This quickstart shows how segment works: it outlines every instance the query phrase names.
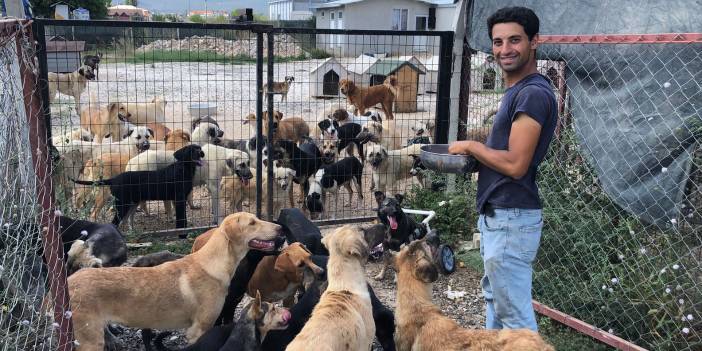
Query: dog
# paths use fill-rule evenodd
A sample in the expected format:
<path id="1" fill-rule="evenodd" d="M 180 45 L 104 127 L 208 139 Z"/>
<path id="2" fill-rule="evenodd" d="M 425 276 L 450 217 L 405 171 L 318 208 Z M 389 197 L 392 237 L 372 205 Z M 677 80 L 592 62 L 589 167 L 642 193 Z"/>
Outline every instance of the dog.
<path id="1" fill-rule="evenodd" d="M 243 202 L 247 201 L 251 204 L 256 202 L 256 176 L 252 173 L 250 178 L 245 178 L 239 175 L 222 177 L 220 184 L 220 190 L 221 198 L 228 204 L 231 211 L 241 211 Z M 273 174 L 274 180 L 272 201 L 272 215 L 276 216 L 281 209 L 285 207 L 285 200 L 289 198 L 289 194 L 292 190 L 292 184 L 295 173 L 292 169 L 274 164 Z M 267 166 L 262 171 L 263 176 L 262 183 L 262 194 L 263 210 L 267 210 L 268 196 L 268 187 Z"/>
<path id="2" fill-rule="evenodd" d="M 357 109 L 356 113 L 360 115 L 364 115 L 367 109 L 380 103 L 386 118 L 390 120 L 394 119 L 392 111 L 394 101 L 397 95 L 397 90 L 398 84 L 397 77 L 393 76 L 388 76 L 382 85 L 378 85 L 365 88 L 357 86 L 353 81 L 346 79 L 341 80 L 339 84 L 340 90 L 348 99 L 348 103 Z"/>
<path id="3" fill-rule="evenodd" d="M 263 258 L 257 267 L 255 272 L 248 284 L 248 294 L 254 297 L 257 293 L 261 294 L 263 301 L 272 302 L 283 300 L 286 307 L 290 307 L 293 305 L 295 294 L 302 285 L 303 271 L 306 266 L 317 275 L 321 275 L 325 271 L 310 260 L 311 253 L 300 243 L 293 243 L 288 246 L 276 257 L 270 256 Z"/>
<path id="4" fill-rule="evenodd" d="M 314 142 L 307 139 L 298 146 L 293 142 L 289 140 L 281 140 L 277 142 L 277 146 L 281 147 L 288 156 L 290 168 L 295 171 L 295 175 L 293 179 L 295 183 L 300 185 L 301 195 L 301 200 L 303 202 L 309 188 L 309 177 L 316 173 L 323 164 L 322 156 L 320 151 Z M 293 196 L 292 191 L 289 194 L 290 207 L 294 207 Z"/>
<path id="5" fill-rule="evenodd" d="M 200 123 L 209 123 L 213 124 L 219 128 L 220 127 L 217 121 L 212 117 L 208 115 L 204 116 L 201 116 L 196 118 L 191 121 L 191 131 L 194 131 Z"/>
<path id="6" fill-rule="evenodd" d="M 376 111 L 367 111 L 362 115 L 355 115 L 351 113 L 344 109 L 336 109 L 329 117 L 336 121 L 341 125 L 348 123 L 356 123 L 360 125 L 363 125 L 370 121 L 374 119 L 380 119 L 380 114 Z"/>
<path id="7" fill-rule="evenodd" d="M 321 241 L 322 237 L 321 233 L 318 227 L 307 218 L 301 209 L 297 208 L 285 208 L 280 211 L 277 223 L 281 225 L 288 243 L 301 242 L 313 255 L 328 256 L 330 252 L 323 246 Z"/>
<path id="8" fill-rule="evenodd" d="M 74 97 L 76 111 L 80 111 L 81 101 L 81 96 L 87 86 L 89 81 L 95 80 L 95 75 L 93 70 L 90 66 L 82 65 L 76 71 L 69 73 L 60 73 L 48 72 L 48 81 L 50 102 L 54 101 L 57 92 Z"/>
<path id="9" fill-rule="evenodd" d="M 382 280 L 388 267 L 391 266 L 392 261 L 390 254 L 390 250 L 399 251 L 402 245 L 410 243 L 411 241 L 423 238 L 427 233 L 426 227 L 418 223 L 411 217 L 406 215 L 402 209 L 401 204 L 404 198 L 401 194 L 397 194 L 393 197 L 386 197 L 383 192 L 377 191 L 374 194 L 378 207 L 377 214 L 379 221 L 389 229 L 386 237 L 383 241 L 383 264 L 380 271 L 373 279 Z"/>
<path id="10" fill-rule="evenodd" d="M 322 160 L 325 165 L 332 164 L 337 161 L 337 158 L 339 154 L 337 147 L 337 140 L 324 140 L 322 143 L 321 154 L 322 152 Z"/>
<path id="11" fill-rule="evenodd" d="M 173 151 L 161 150 L 147 150 L 132 158 L 128 162 L 126 166 L 125 171 L 131 172 L 136 171 L 155 171 L 159 169 L 164 168 L 176 162 Z M 164 206 L 167 216 L 169 217 L 173 216 L 173 203 L 170 201 L 164 201 Z M 150 216 L 146 202 L 141 202 L 139 205 L 145 215 Z M 133 229 L 134 212 L 128 215 L 129 230 Z M 191 203 L 190 198 L 189 199 L 189 203 Z"/>
<path id="12" fill-rule="evenodd" d="M 130 116 L 127 112 L 122 112 L 123 105 L 119 103 L 109 103 L 106 108 L 99 107 L 97 103 L 93 104 L 91 103 L 88 107 L 80 111 L 80 126 L 94 135 L 94 141 L 100 143 L 104 142 L 104 139 L 109 137 L 113 140 L 118 140 L 123 136 L 126 124 Z"/>
<path id="13" fill-rule="evenodd" d="M 187 328 L 186 335 L 190 343 L 198 339 L 215 321 L 224 301 L 229 284 L 240 261 L 250 249 L 271 251 L 275 248 L 275 239 L 280 235 L 280 225 L 262 221 L 247 213 L 236 213 L 227 217 L 211 237 L 207 244 L 196 252 L 177 260 L 165 263 L 155 267 L 127 267 L 99 268 L 78 271 L 68 279 L 68 288 L 73 304 L 72 317 L 75 324 L 75 339 L 80 342 L 79 350 L 92 351 L 102 351 L 104 344 L 104 326 L 110 321 L 131 327 L 168 329 Z"/>
<path id="14" fill-rule="evenodd" d="M 365 270 L 364 266 L 368 256 L 368 247 L 361 228 L 346 225 L 327 235 L 322 240 L 323 244 L 327 247 L 330 253 L 327 272 L 328 286 L 314 310 L 309 320 L 301 331 L 289 345 L 286 350 L 290 351 L 323 350 L 351 350 L 366 351 L 371 349 L 375 334 L 375 325 L 373 321 L 372 307 L 365 277 Z"/>
<path id="15" fill-rule="evenodd" d="M 176 260 L 184 257 L 186 255 L 177 254 L 166 250 L 157 252 L 141 256 L 131 265 L 134 267 L 153 267 L 161 264 L 167 262 Z"/>
<path id="16" fill-rule="evenodd" d="M 378 116 L 376 117 L 372 117 L 371 121 L 362 126 L 362 132 L 357 137 L 362 143 L 366 143 L 369 141 L 383 145 L 388 150 L 396 150 L 402 148 L 403 139 L 397 123 L 395 121 L 383 120 Z"/>
<path id="17" fill-rule="evenodd" d="M 310 133 L 309 125 L 301 117 L 291 117 L 283 118 L 283 114 L 279 111 L 274 111 L 274 129 L 273 138 L 274 142 L 278 140 L 290 140 L 296 143 L 302 142 L 303 138 L 309 137 Z M 268 111 L 263 111 L 263 135 L 268 137 L 269 130 L 268 115 Z M 249 114 L 244 122 L 250 124 L 255 134 L 256 122 L 256 114 Z"/>
<path id="18" fill-rule="evenodd" d="M 82 268 L 87 267 L 91 267 L 97 259 L 100 267 L 113 267 L 122 265 L 127 259 L 127 250 L 125 238 L 118 228 L 111 224 L 100 224 L 82 220 L 78 220 L 65 216 L 58 216 L 59 222 L 59 230 L 62 240 L 67 270 L 69 275 Z"/>
<path id="19" fill-rule="evenodd" d="M 98 80 L 99 76 L 99 65 L 103 56 L 103 54 L 101 53 L 97 53 L 97 55 L 85 55 L 83 58 L 83 64 L 92 68 L 95 75 L 95 80 Z"/>
<path id="20" fill-rule="evenodd" d="M 397 304 L 396 310 L 397 324 L 395 339 L 397 350 L 421 350 L 434 351 L 457 350 L 551 351 L 555 349 L 543 340 L 538 333 L 527 329 L 471 330 L 462 328 L 454 321 L 443 315 L 438 307 L 433 304 L 431 295 L 432 283 L 438 279 L 438 271 L 434 261 L 433 248 L 426 239 L 415 241 L 404 247 L 394 258 L 394 265 L 398 273 Z"/>
<path id="21" fill-rule="evenodd" d="M 106 153 L 90 160 L 86 164 L 83 173 L 82 179 L 91 181 L 111 178 L 123 173 L 130 158 L 130 154 L 112 153 Z M 88 206 L 89 199 L 93 199 L 93 205 L 89 217 L 93 221 L 98 221 L 101 213 L 105 206 L 111 198 L 109 191 L 103 188 L 99 188 L 78 187 L 76 191 L 74 202 L 74 206 L 78 208 Z"/>
<path id="22" fill-rule="evenodd" d="M 287 101 L 287 95 L 290 88 L 295 79 L 293 76 L 285 76 L 284 82 L 273 82 L 272 87 L 273 94 L 277 94 L 282 95 L 281 101 Z M 263 88 L 263 92 L 264 100 L 267 100 L 268 94 L 268 85 L 264 84 Z"/>
<path id="23" fill-rule="evenodd" d="M 366 144 L 366 161 L 371 165 L 372 175 L 372 179 L 371 190 L 377 190 L 385 192 L 391 189 L 394 190 L 398 187 L 398 181 L 412 177 L 409 173 L 414 161 L 411 155 L 419 155 L 421 144 L 415 144 L 399 150 L 394 150 L 388 151 L 381 145 L 374 143 Z"/>
<path id="24" fill-rule="evenodd" d="M 165 150 L 171 151 L 175 151 L 184 147 L 191 143 L 191 137 L 190 133 L 181 129 L 175 129 L 166 134 L 164 138 L 165 146 Z"/>
<path id="25" fill-rule="evenodd" d="M 162 97 L 158 96 L 153 98 L 150 102 L 132 102 L 122 103 L 121 111 L 123 115 L 128 116 L 128 121 L 134 124 L 141 125 L 145 125 L 150 122 L 165 123 L 165 109 L 168 102 Z"/>
<path id="26" fill-rule="evenodd" d="M 206 144 L 201 147 L 204 154 L 204 158 L 205 166 L 197 168 L 193 180 L 193 187 L 205 185 L 210 193 L 212 214 L 212 220 L 215 225 L 222 220 L 223 216 L 220 217 L 219 204 L 220 199 L 219 190 L 222 177 L 229 175 L 235 175 L 242 179 L 251 179 L 253 176 L 251 172 L 249 158 L 248 154 L 238 150 L 229 149 L 219 146 L 210 144 Z"/>
<path id="27" fill-rule="evenodd" d="M 427 121 L 416 121 L 411 128 L 414 134 L 414 136 L 408 140 L 408 145 L 417 144 L 432 144 L 434 139 L 435 131 L 435 123 L 429 120 Z"/>
<path id="28" fill-rule="evenodd" d="M 100 144 L 92 142 L 77 140 L 71 140 L 68 144 L 55 146 L 54 147 L 58 155 L 54 161 L 56 166 L 52 175 L 55 184 L 58 184 L 57 195 L 62 191 L 65 199 L 72 199 L 74 194 L 73 188 L 74 186 L 70 179 L 78 179 L 83 172 L 86 164 L 92 159 L 92 150 Z"/>
<path id="29" fill-rule="evenodd" d="M 359 204 L 363 202 L 362 187 L 362 179 L 363 165 L 359 160 L 354 157 L 347 157 L 337 162 L 323 167 L 316 172 L 314 176 L 309 178 L 309 190 L 306 197 L 305 204 L 311 215 L 315 216 L 324 212 L 325 208 L 329 211 L 327 204 L 327 194 L 330 193 L 338 197 L 338 191 L 341 186 L 345 187 L 351 196 L 353 195 L 351 184 L 356 188 Z"/>
<path id="30" fill-rule="evenodd" d="M 192 191 L 194 174 L 197 166 L 202 165 L 202 159 L 205 155 L 200 146 L 196 145 L 190 145 L 175 152 L 174 156 L 177 161 L 167 167 L 154 171 L 145 171 L 125 172 L 110 179 L 94 181 L 75 181 L 76 183 L 86 185 L 109 186 L 112 194 L 115 199 L 115 208 L 116 212 L 112 223 L 118 226 L 128 213 L 134 210 L 138 203 L 147 200 L 166 200 L 175 201 L 176 213 L 176 228 L 185 228 L 187 223 L 185 203 L 188 195 Z"/>
<path id="31" fill-rule="evenodd" d="M 52 137 L 51 140 L 52 145 L 59 147 L 68 145 L 73 140 L 80 141 L 93 142 L 94 138 L 90 131 L 80 127 L 71 130 L 62 135 Z"/>
<path id="32" fill-rule="evenodd" d="M 161 123 L 155 122 L 148 122 L 144 125 L 151 130 L 152 130 L 154 135 L 153 136 L 154 140 L 163 141 L 165 141 L 166 135 L 167 135 L 172 131 L 168 127 Z"/>
<path id="33" fill-rule="evenodd" d="M 207 122 L 199 123 L 192 133 L 191 138 L 192 143 L 203 146 L 203 145 L 208 144 L 218 145 L 221 144 L 221 138 L 224 134 L 223 130 L 221 130 L 217 124 Z"/>
<path id="34" fill-rule="evenodd" d="M 336 120 L 328 118 L 323 120 L 318 123 L 318 127 L 322 132 L 323 136 L 324 136 L 337 141 L 337 149 L 340 151 L 345 149 L 350 156 L 354 155 L 353 145 L 358 151 L 359 157 L 364 163 L 363 144 L 358 137 L 362 130 L 361 125 L 353 122 L 346 123 L 342 125 L 337 122 Z"/>
<path id="35" fill-rule="evenodd" d="M 97 144 L 92 150 L 92 159 L 98 159 L 101 155 L 111 153 L 117 153 L 128 156 L 129 158 L 137 156 L 141 152 L 151 149 L 151 141 L 153 138 L 153 131 L 147 127 L 141 126 L 135 126 L 127 131 L 127 133 L 124 138 L 116 142 Z M 126 163 L 121 166 L 126 166 Z"/>
<path id="36" fill-rule="evenodd" d="M 418 182 L 422 188 L 429 189 L 433 191 L 440 191 L 446 187 L 446 180 L 443 175 L 439 175 L 435 177 L 430 176 L 430 172 L 423 163 L 418 155 L 410 155 L 413 159 L 412 167 L 409 172 Z"/>

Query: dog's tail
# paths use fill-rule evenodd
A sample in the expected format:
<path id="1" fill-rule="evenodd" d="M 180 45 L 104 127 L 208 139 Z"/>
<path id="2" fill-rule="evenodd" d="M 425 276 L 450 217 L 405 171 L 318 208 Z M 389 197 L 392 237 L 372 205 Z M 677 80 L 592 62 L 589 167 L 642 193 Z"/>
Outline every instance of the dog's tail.
<path id="1" fill-rule="evenodd" d="M 112 183 L 112 179 L 108 179 L 92 181 L 78 180 L 70 178 L 68 178 L 72 181 L 77 184 L 83 185 L 104 186 L 111 185 Z"/>
<path id="2" fill-rule="evenodd" d="M 398 96 L 397 91 L 398 81 L 396 76 L 392 75 L 386 78 L 383 84 L 388 87 L 393 94 L 393 95 Z"/>

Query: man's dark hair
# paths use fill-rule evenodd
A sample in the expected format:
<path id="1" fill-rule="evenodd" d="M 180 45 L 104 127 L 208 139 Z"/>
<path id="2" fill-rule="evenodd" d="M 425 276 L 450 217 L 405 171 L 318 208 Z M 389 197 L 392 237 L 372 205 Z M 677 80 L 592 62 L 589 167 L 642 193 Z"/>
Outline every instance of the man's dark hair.
<path id="1" fill-rule="evenodd" d="M 498 10 L 487 19 L 488 33 L 491 40 L 493 39 L 492 30 L 494 25 L 500 23 L 507 23 L 512 22 L 520 24 L 523 28 L 529 39 L 532 40 L 535 34 L 539 33 L 539 19 L 535 13 L 531 9 L 524 7 L 505 7 Z"/>

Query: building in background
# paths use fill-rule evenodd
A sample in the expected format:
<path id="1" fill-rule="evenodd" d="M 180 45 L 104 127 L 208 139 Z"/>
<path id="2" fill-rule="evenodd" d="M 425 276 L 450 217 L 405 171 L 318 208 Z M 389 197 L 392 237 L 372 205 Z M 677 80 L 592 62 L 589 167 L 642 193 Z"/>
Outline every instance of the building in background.
<path id="1" fill-rule="evenodd" d="M 90 11 L 84 8 L 80 7 L 72 11 L 73 17 L 73 19 L 80 20 L 90 20 Z"/>
<path id="2" fill-rule="evenodd" d="M 130 5 L 115 5 L 107 8 L 107 17 L 114 20 L 131 21 L 151 21 L 151 14 L 149 10 L 148 10 Z"/>
<path id="3" fill-rule="evenodd" d="M 268 0 L 269 14 L 269 19 L 277 21 L 306 20 L 314 16 L 314 6 L 331 1 L 331 0 Z"/>

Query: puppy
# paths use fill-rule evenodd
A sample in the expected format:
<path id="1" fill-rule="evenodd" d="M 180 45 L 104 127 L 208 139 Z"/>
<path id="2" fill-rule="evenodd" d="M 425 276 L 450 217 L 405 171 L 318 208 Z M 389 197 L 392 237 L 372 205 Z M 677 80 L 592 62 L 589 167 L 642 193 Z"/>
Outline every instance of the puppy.
<path id="1" fill-rule="evenodd" d="M 162 97 L 155 97 L 149 102 L 144 103 L 138 102 L 133 102 L 123 103 L 120 110 L 124 116 L 128 116 L 128 121 L 138 125 L 145 125 L 150 122 L 165 123 L 165 108 L 168 102 Z"/>
<path id="2" fill-rule="evenodd" d="M 286 350 L 291 351 L 322 350 L 348 350 L 367 351 L 371 349 L 375 333 L 375 325 L 373 321 L 372 307 L 365 277 L 365 270 L 364 266 L 368 256 L 368 248 L 364 238 L 364 234 L 360 228 L 347 225 L 327 235 L 322 240 L 323 244 L 328 248 L 330 253 L 327 272 L 328 286 L 314 310 L 311 317 L 302 330 L 288 346 Z"/>
<path id="3" fill-rule="evenodd" d="M 94 139 L 93 135 L 87 130 L 79 127 L 71 130 L 62 135 L 52 137 L 51 141 L 53 145 L 57 147 L 64 146 L 68 145 L 71 141 L 75 140 L 80 141 L 92 142 Z"/>
<path id="4" fill-rule="evenodd" d="M 109 103 L 106 108 L 99 107 L 97 103 L 93 104 L 91 103 L 86 109 L 80 110 L 80 124 L 82 128 L 88 130 L 94 137 L 94 142 L 102 143 L 104 138 L 112 137 L 112 140 L 119 140 L 123 135 L 125 124 L 130 115 L 126 112 L 122 113 L 122 104 L 116 103 Z"/>
<path id="5" fill-rule="evenodd" d="M 87 185 L 110 186 L 111 193 L 115 199 L 115 208 L 116 212 L 112 224 L 119 225 L 129 212 L 133 211 L 139 202 L 147 200 L 166 200 L 175 201 L 176 213 L 176 228 L 183 228 L 187 227 L 187 221 L 185 203 L 188 194 L 192 191 L 194 174 L 196 167 L 202 164 L 201 159 L 205 156 L 200 145 L 190 145 L 175 152 L 174 156 L 177 161 L 169 166 L 156 171 L 144 171 L 126 172 L 110 179 L 94 181 L 74 181 L 79 184 Z"/>
<path id="6" fill-rule="evenodd" d="M 273 82 L 272 88 L 273 94 L 277 94 L 282 95 L 281 101 L 287 101 L 287 95 L 290 88 L 295 79 L 293 76 L 286 76 L 283 82 Z M 264 84 L 263 88 L 263 92 L 264 100 L 267 100 L 268 92 L 268 85 Z"/>
<path id="7" fill-rule="evenodd" d="M 49 94 L 50 102 L 54 101 L 57 92 L 67 95 L 74 96 L 76 111 L 80 111 L 81 101 L 81 95 L 85 90 L 89 81 L 95 80 L 95 75 L 92 67 L 85 65 L 83 65 L 75 71 L 70 73 L 60 73 L 48 72 L 48 76 Z"/>
<path id="8" fill-rule="evenodd" d="M 249 249 L 264 250 L 274 250 L 275 240 L 280 233 L 280 226 L 259 220 L 247 212 L 229 215 L 203 248 L 183 258 L 154 267 L 122 267 L 81 270 L 68 278 L 69 293 L 73 302 L 73 321 L 80 328 L 75 328 L 75 337 L 80 343 L 79 350 L 102 351 L 104 346 L 104 326 L 110 321 L 131 327 L 168 329 L 187 328 L 186 336 L 191 343 L 198 339 L 214 322 L 221 308 L 231 279 L 239 263 Z"/>
<path id="9" fill-rule="evenodd" d="M 182 148 L 188 145 L 191 141 L 191 137 L 190 133 L 181 129 L 175 129 L 166 134 L 164 138 L 165 146 L 165 150 L 174 151 Z"/>
<path id="10" fill-rule="evenodd" d="M 362 179 L 363 165 L 359 160 L 354 157 L 347 157 L 331 165 L 325 166 L 316 172 L 314 176 L 309 179 L 309 190 L 306 199 L 306 207 L 313 216 L 323 213 L 325 208 L 329 211 L 327 204 L 327 194 L 330 193 L 338 196 L 339 187 L 344 186 L 351 196 L 353 193 L 351 182 L 355 186 L 357 193 L 359 203 L 362 203 L 363 198 L 362 191 Z"/>
<path id="11" fill-rule="evenodd" d="M 393 197 L 386 197 L 383 192 L 377 191 L 374 194 L 378 206 L 377 215 L 380 222 L 388 228 L 387 236 L 383 242 L 383 264 L 380 271 L 373 279 L 382 280 L 388 267 L 392 264 L 390 250 L 398 252 L 401 246 L 409 243 L 414 240 L 423 238 L 427 233 L 426 227 L 417 222 L 411 217 L 406 215 L 401 206 L 404 197 L 398 193 Z"/>
<path id="12" fill-rule="evenodd" d="M 101 267 L 112 267 L 122 265 L 127 259 L 127 250 L 125 238 L 118 228 L 111 224 L 100 224 L 82 220 L 78 220 L 63 216 L 59 216 L 59 229 L 64 248 L 67 270 L 70 274 L 84 267 L 90 267 L 95 260 L 99 260 Z"/>
<path id="13" fill-rule="evenodd" d="M 358 87 L 353 81 L 345 79 L 341 80 L 339 84 L 341 93 L 348 97 L 348 103 L 354 106 L 357 110 L 356 114 L 364 115 L 367 109 L 380 103 L 387 119 L 394 119 L 392 112 L 393 104 L 397 95 L 397 88 L 398 84 L 396 76 L 388 76 L 383 84 L 369 87 L 368 88 Z"/>
<path id="14" fill-rule="evenodd" d="M 403 149 L 387 151 L 382 145 L 371 143 L 366 146 L 366 161 L 372 166 L 372 181 L 371 190 L 377 190 L 385 192 L 390 190 L 394 192 L 398 186 L 398 181 L 411 177 L 409 172 L 412 167 L 414 161 L 411 155 L 419 155 L 421 145 L 417 144 L 411 145 Z"/>
<path id="15" fill-rule="evenodd" d="M 283 300 L 286 307 L 290 307 L 293 305 L 295 294 L 302 285 L 304 268 L 307 267 L 313 271 L 315 275 L 320 275 L 325 271 L 310 260 L 311 253 L 300 243 L 293 243 L 288 246 L 276 257 L 270 256 L 263 258 L 256 269 L 254 274 L 249 282 L 247 291 L 250 296 L 255 296 L 258 292 L 264 301 L 273 302 Z"/>
<path id="16" fill-rule="evenodd" d="M 192 133 L 191 139 L 194 144 L 201 145 L 210 144 L 217 145 L 221 144 L 221 138 L 224 134 L 223 130 L 221 130 L 217 124 L 206 122 L 202 122 L 204 123 L 199 123 Z"/>
<path id="17" fill-rule="evenodd" d="M 408 140 L 408 145 L 417 144 L 432 144 L 434 137 L 434 129 L 435 123 L 432 121 L 416 121 L 411 128 L 414 134 L 414 136 Z"/>
<path id="18" fill-rule="evenodd" d="M 432 301 L 432 283 L 438 279 L 438 271 L 435 265 L 433 247 L 425 240 L 419 240 L 406 245 L 394 259 L 395 268 L 398 272 L 397 305 L 396 309 L 397 325 L 395 339 L 397 350 L 421 350 L 434 351 L 457 350 L 551 351 L 555 349 L 543 340 L 538 333 L 526 329 L 472 330 L 462 328 L 454 321 L 443 315 L 440 310 Z"/>

